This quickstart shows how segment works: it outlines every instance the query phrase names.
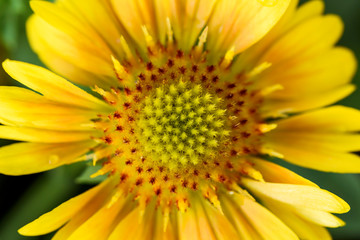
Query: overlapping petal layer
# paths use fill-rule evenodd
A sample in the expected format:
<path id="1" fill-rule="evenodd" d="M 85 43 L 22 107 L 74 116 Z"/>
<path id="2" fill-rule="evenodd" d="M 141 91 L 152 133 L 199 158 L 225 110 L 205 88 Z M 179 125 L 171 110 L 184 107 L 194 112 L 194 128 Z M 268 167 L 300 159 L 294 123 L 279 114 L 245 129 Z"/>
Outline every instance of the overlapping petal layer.
<path id="1" fill-rule="evenodd" d="M 263 148 L 271 149 L 280 154 L 280 156 L 293 163 L 302 166 L 324 171 L 339 172 L 349 172 L 358 173 L 360 170 L 360 158 L 355 154 L 348 152 L 354 152 L 359 151 L 360 147 L 359 135 L 356 133 L 360 128 L 359 122 L 360 112 L 355 109 L 339 106 L 335 106 L 316 110 L 278 121 L 277 122 L 278 127 L 273 131 L 267 134 L 266 138 L 268 138 L 267 143 Z"/>
<path id="2" fill-rule="evenodd" d="M 13 175 L 22 175 L 40 172 L 52 169 L 65 164 L 75 163 L 73 162 L 81 161 L 80 157 L 88 152 L 90 148 L 94 147 L 95 145 L 94 141 L 87 140 L 85 141 L 81 141 L 69 144 L 67 143 L 47 143 L 49 144 L 41 143 L 16 143 L 9 145 L 0 148 L 0 172 L 4 174 Z"/>

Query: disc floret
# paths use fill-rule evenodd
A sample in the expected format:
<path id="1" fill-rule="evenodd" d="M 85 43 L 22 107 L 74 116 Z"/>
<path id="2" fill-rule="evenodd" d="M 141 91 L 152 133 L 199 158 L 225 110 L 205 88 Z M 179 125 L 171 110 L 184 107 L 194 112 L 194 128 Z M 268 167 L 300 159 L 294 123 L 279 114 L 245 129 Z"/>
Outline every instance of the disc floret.
<path id="1" fill-rule="evenodd" d="M 140 134 L 140 140 L 145 152 L 151 155 L 153 159 L 169 166 L 169 168 L 175 168 L 186 165 L 190 163 L 194 165 L 198 164 L 203 159 L 215 156 L 216 150 L 229 134 L 226 125 L 225 116 L 226 110 L 221 109 L 222 99 L 204 91 L 200 85 L 195 85 L 187 84 L 180 80 L 178 83 L 156 88 L 153 93 L 144 100 L 142 107 L 142 111 L 139 122 Z"/>

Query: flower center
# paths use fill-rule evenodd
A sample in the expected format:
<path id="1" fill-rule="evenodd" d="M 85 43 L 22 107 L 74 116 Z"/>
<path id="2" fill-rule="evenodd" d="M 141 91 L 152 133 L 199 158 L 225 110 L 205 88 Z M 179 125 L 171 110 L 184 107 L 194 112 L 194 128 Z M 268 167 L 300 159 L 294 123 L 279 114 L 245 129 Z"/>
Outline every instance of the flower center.
<path id="1" fill-rule="evenodd" d="M 103 167 L 97 174 L 109 173 L 119 177 L 119 186 L 127 194 L 133 194 L 143 207 L 149 202 L 152 197 L 156 197 L 158 205 L 170 209 L 174 204 L 180 209 L 186 209 L 189 205 L 188 192 L 199 191 L 216 205 L 215 189 L 225 187 L 229 189 L 236 185 L 242 175 L 255 175 L 250 169 L 252 165 L 247 162 L 248 155 L 257 154 L 261 146 L 260 137 L 262 130 L 257 110 L 262 96 L 252 88 L 251 74 L 235 73 L 229 69 L 229 62 L 226 57 L 217 63 L 208 64 L 206 53 L 200 53 L 195 49 L 187 53 L 177 50 L 174 44 L 166 47 L 152 48 L 147 62 L 114 62 L 114 68 L 119 84 L 107 90 L 96 88 L 95 90 L 102 95 L 107 102 L 115 108 L 109 115 L 99 116 L 95 123 L 97 128 L 103 132 L 98 140 L 104 143 L 97 152 L 95 161 L 105 158 Z"/>
<path id="2" fill-rule="evenodd" d="M 230 134 L 226 127 L 225 110 L 220 107 L 222 99 L 214 96 L 203 90 L 200 85 L 192 85 L 181 81 L 178 83 L 159 87 L 149 96 L 144 101 L 139 122 L 140 131 L 139 136 L 140 143 L 142 144 L 145 152 L 151 155 L 162 163 L 168 165 L 170 169 L 191 163 L 195 165 L 199 163 L 204 157 L 211 158 L 216 155 L 216 150 L 219 145 Z"/>

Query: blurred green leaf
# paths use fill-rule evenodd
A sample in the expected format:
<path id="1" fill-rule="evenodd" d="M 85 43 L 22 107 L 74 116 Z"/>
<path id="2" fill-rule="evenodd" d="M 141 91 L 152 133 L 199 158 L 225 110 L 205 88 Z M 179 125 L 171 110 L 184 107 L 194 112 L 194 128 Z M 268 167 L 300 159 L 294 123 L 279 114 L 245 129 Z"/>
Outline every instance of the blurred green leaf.
<path id="1" fill-rule="evenodd" d="M 1 6 L 0 16 L 1 22 L 0 21 L 1 31 L 1 36 L 4 43 L 8 50 L 13 50 L 17 47 L 17 43 L 19 39 L 20 34 L 19 29 L 23 25 L 22 18 L 28 16 L 28 10 L 25 5 L 25 2 L 20 0 L 13 0 L 11 1 L 2 1 Z"/>
<path id="2" fill-rule="evenodd" d="M 80 176 L 76 178 L 76 183 L 81 184 L 96 184 L 100 183 L 106 179 L 107 177 L 106 175 L 96 176 L 98 177 L 92 178 L 91 179 L 91 175 L 95 174 L 96 172 L 102 168 L 102 166 L 98 165 L 92 166 L 94 165 L 89 165 L 91 166 L 87 166 L 87 167 Z"/>
<path id="3" fill-rule="evenodd" d="M 6 50 L 6 56 L 1 58 L 0 60 L 7 58 L 29 62 L 40 65 L 42 65 L 35 53 L 30 48 L 26 34 L 26 30 L 25 27 L 27 18 L 32 14 L 32 12 L 29 5 L 29 1 L 25 0 L 1 0 L 0 5 L 0 41 L 3 45 Z"/>
<path id="4" fill-rule="evenodd" d="M 2 67 L 0 67 L 0 85 L 6 85 L 10 82 L 10 78 L 6 73 Z M 8 54 L 8 53 L 5 47 L 0 40 L 0 63 L 2 62 L 7 58 Z"/>
<path id="5" fill-rule="evenodd" d="M 68 199 L 74 196 L 78 193 L 80 186 L 74 183 L 76 177 L 83 171 L 85 164 L 83 163 L 79 163 L 69 166 L 64 166 L 42 174 L 38 178 L 29 189 L 25 192 L 20 200 L 14 204 L 12 209 L 3 217 L 0 223 L 0 240 L 31 240 L 50 239 L 51 234 L 48 236 L 41 236 L 32 238 L 20 236 L 17 232 L 17 230 L 26 224 L 34 220 L 42 214 L 44 214 Z M 18 189 L 14 189 L 15 192 Z"/>

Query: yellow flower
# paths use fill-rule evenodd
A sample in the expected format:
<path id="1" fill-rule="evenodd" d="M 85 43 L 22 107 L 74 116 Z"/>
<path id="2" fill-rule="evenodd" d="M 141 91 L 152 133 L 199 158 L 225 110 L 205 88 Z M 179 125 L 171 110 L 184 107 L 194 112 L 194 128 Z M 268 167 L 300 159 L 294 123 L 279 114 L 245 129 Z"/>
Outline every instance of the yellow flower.
<path id="1" fill-rule="evenodd" d="M 336 15 L 322 15 L 324 7 L 322 1 L 311 1 L 297 9 L 297 1 L 283 0 L 200 0 L 193 1 L 171 0 L 107 0 L 60 0 L 56 2 L 30 1 L 35 14 L 28 21 L 28 33 L 31 45 L 45 64 L 56 73 L 30 64 L 7 60 L 2 64 L 9 75 L 31 89 L 1 86 L 0 91 L 0 138 L 24 141 L 0 148 L 0 173 L 12 175 L 31 174 L 79 161 L 88 161 L 103 167 L 93 176 L 106 175 L 108 180 L 68 201 L 19 230 L 21 234 L 29 236 L 45 234 L 60 228 L 53 240 L 104 239 L 286 239 L 331 239 L 325 227 L 337 227 L 345 224 L 331 213 L 346 213 L 350 208 L 343 200 L 294 173 L 265 159 L 268 155 L 281 158 L 297 165 L 330 172 L 360 172 L 360 159 L 353 152 L 360 150 L 360 111 L 342 106 L 325 107 L 350 94 L 355 88 L 350 82 L 356 68 L 355 56 L 347 49 L 334 46 L 342 33 L 343 25 Z M 90 87 L 102 100 L 84 91 L 72 83 Z"/>

